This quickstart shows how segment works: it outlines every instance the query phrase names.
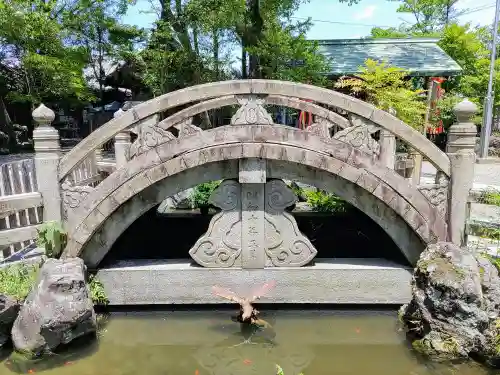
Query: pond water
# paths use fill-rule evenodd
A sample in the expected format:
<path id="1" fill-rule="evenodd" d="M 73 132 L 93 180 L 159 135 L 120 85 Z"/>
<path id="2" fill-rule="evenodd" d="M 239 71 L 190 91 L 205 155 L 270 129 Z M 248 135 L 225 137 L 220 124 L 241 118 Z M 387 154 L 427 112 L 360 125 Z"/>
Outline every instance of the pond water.
<path id="1" fill-rule="evenodd" d="M 4 361 L 0 368 L 0 374 L 27 373 L 39 373 L 59 375 L 227 375 L 276 375 L 275 365 L 279 364 L 286 375 L 399 375 L 484 375 L 493 373 L 476 364 L 436 364 L 421 360 L 406 344 L 403 335 L 398 329 L 395 311 L 385 312 L 334 311 L 330 312 L 269 311 L 261 315 L 275 328 L 257 333 L 251 339 L 252 344 L 237 345 L 243 341 L 240 325 L 230 320 L 231 310 L 189 312 L 185 311 L 157 311 L 126 313 L 112 313 L 94 344 L 78 345 L 38 362 L 17 362 L 11 357 Z"/>

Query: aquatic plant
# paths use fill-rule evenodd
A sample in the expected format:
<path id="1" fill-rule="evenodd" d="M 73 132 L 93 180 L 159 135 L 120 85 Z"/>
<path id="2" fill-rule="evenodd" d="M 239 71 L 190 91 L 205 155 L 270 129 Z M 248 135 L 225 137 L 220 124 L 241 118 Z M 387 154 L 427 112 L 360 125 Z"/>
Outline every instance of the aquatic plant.
<path id="1" fill-rule="evenodd" d="M 89 278 L 89 286 L 92 302 L 96 305 L 105 305 L 109 304 L 109 300 L 104 289 L 104 287 L 102 283 L 96 276 L 97 275 L 90 275 Z"/>
<path id="2" fill-rule="evenodd" d="M 307 202 L 311 207 L 315 211 L 319 212 L 336 213 L 342 213 L 346 211 L 347 207 L 346 202 L 336 196 L 336 195 L 319 190 L 313 191 L 306 191 L 305 194 L 307 198 Z"/>
<path id="3" fill-rule="evenodd" d="M 67 234 L 60 223 L 55 221 L 49 221 L 42 224 L 39 229 L 37 229 L 38 234 L 37 241 L 37 245 L 44 248 L 46 256 L 50 258 L 55 258 L 59 257 L 65 247 L 67 243 Z"/>
<path id="4" fill-rule="evenodd" d="M 31 290 L 37 278 L 39 267 L 39 265 L 29 265 L 20 263 L 22 264 L 16 264 L 0 268 L 0 294 L 9 296 L 19 301 L 21 301 L 25 299 Z"/>
<path id="5" fill-rule="evenodd" d="M 210 204 L 209 203 L 209 199 L 214 190 L 220 185 L 220 181 L 212 181 L 200 184 L 195 187 L 189 198 L 192 208 L 197 208 L 201 209 L 208 208 Z"/>
<path id="6" fill-rule="evenodd" d="M 278 364 L 274 365 L 276 366 L 276 375 L 285 375 L 283 370 Z M 303 373 L 299 373 L 298 375 L 304 375 Z"/>

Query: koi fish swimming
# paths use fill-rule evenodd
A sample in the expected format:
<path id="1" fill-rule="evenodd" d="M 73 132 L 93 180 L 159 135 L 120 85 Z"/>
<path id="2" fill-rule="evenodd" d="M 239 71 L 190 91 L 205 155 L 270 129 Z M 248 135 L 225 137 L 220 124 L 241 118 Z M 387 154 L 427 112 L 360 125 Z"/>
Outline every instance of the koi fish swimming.
<path id="1" fill-rule="evenodd" d="M 263 329 L 268 328 L 272 329 L 272 325 L 259 317 L 260 312 L 252 305 L 254 303 L 273 289 L 276 283 L 271 281 L 254 290 L 251 294 L 251 297 L 241 297 L 237 295 L 229 289 L 218 286 L 212 286 L 213 293 L 218 296 L 239 304 L 240 308 L 238 315 L 231 317 L 232 320 L 240 323 L 241 331 L 245 339 L 243 342 L 237 345 L 248 344 L 252 344 L 251 339 L 256 332 Z"/>

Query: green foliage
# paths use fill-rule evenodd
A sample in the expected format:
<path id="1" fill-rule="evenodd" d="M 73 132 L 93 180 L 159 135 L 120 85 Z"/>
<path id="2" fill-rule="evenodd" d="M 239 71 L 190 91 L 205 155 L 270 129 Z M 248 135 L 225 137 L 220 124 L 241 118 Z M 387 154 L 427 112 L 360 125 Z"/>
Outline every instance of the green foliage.
<path id="1" fill-rule="evenodd" d="M 96 305 L 106 305 L 110 302 L 105 292 L 104 287 L 101 281 L 94 275 L 90 275 L 89 278 L 89 286 L 92 302 Z"/>
<path id="2" fill-rule="evenodd" d="M 37 241 L 37 245 L 45 248 L 45 253 L 47 257 L 52 258 L 56 258 L 60 256 L 65 247 L 67 243 L 67 234 L 59 222 L 50 221 L 42 224 L 40 228 L 41 229 L 37 229 L 38 235 Z"/>
<path id="3" fill-rule="evenodd" d="M 209 206 L 209 199 L 214 190 L 220 185 L 220 181 L 212 181 L 200 184 L 196 186 L 190 196 L 191 204 L 193 208 L 203 208 Z"/>
<path id="4" fill-rule="evenodd" d="M 412 14 L 415 18 L 415 24 L 406 27 L 407 31 L 411 33 L 428 35 L 440 31 L 444 26 L 457 19 L 463 12 L 458 10 L 456 6 L 458 0 L 392 0 L 398 2 L 400 5 L 396 12 Z"/>
<path id="5" fill-rule="evenodd" d="M 462 67 L 462 73 L 455 77 L 451 77 L 442 85 L 446 92 L 445 100 L 453 101 L 457 97 L 466 97 L 477 105 L 479 110 L 474 120 L 475 124 L 480 124 L 482 120 L 483 103 L 489 79 L 490 47 L 492 42 L 491 31 L 486 27 L 473 27 L 469 24 L 460 25 L 455 20 L 456 16 L 454 9 L 455 1 L 449 2 L 442 0 L 402 0 L 403 5 L 407 8 L 414 5 L 419 9 L 415 14 L 415 24 L 409 27 L 405 24 L 398 28 L 372 28 L 371 36 L 375 38 L 402 37 L 436 37 L 440 39 L 438 45 L 453 59 Z M 500 58 L 497 58 L 495 65 L 494 98 L 494 104 L 497 108 L 500 104 Z M 445 114 L 443 120 L 445 127 L 450 120 L 450 114 Z M 451 13 L 447 11 L 447 5 L 451 6 Z M 443 23 L 447 18 L 448 22 Z"/>
<path id="6" fill-rule="evenodd" d="M 25 299 L 31 290 L 37 278 L 39 267 L 38 265 L 28 265 L 20 263 L 0 268 L 0 293 L 11 297 L 21 301 Z"/>
<path id="7" fill-rule="evenodd" d="M 365 66 L 361 67 L 361 73 L 353 77 L 342 78 L 334 85 L 338 88 L 349 90 L 350 94 L 354 96 L 359 97 L 371 103 L 382 110 L 388 111 L 391 109 L 395 111 L 397 117 L 414 128 L 419 129 L 423 126 L 424 116 L 426 109 L 426 105 L 423 99 L 423 90 L 416 90 L 412 87 L 412 83 L 406 79 L 409 73 L 402 69 L 390 66 L 385 62 L 379 62 L 369 59 L 365 61 Z"/>
<path id="8" fill-rule="evenodd" d="M 500 191 L 492 189 L 486 189 L 482 191 L 480 195 L 477 199 L 479 203 L 481 203 L 491 205 L 500 206 Z"/>
<path id="9" fill-rule="evenodd" d="M 15 81 L 15 87 L 9 87 L 5 93 L 1 92 L 4 88 L 0 89 L 0 95 L 11 101 L 28 102 L 34 105 L 40 102 L 63 98 L 70 99 L 86 100 L 89 95 L 83 75 L 83 69 L 86 62 L 85 51 L 65 42 L 68 36 L 65 27 L 55 15 L 60 13 L 63 9 L 63 4 L 56 1 L 47 2 L 40 0 L 33 1 L 17 0 L 0 2 L 0 41 L 3 53 L 0 64 L 9 67 L 3 73 L 11 76 L 2 79 Z M 20 63 L 12 65 L 13 60 Z"/>
<path id="10" fill-rule="evenodd" d="M 329 193 L 319 190 L 313 191 L 306 191 L 305 194 L 307 198 L 307 202 L 311 207 L 315 211 L 319 212 L 338 213 L 342 213 L 346 211 L 347 207 L 345 201 L 344 201 L 333 194 Z"/>

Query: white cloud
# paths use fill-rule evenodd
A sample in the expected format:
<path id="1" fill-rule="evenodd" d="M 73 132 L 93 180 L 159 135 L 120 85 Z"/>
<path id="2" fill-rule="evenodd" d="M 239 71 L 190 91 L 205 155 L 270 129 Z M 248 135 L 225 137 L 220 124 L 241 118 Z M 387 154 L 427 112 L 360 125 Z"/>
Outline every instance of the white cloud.
<path id="1" fill-rule="evenodd" d="M 366 6 L 361 12 L 355 14 L 353 17 L 356 20 L 360 20 L 369 19 L 373 17 L 374 13 L 377 8 L 375 5 L 368 5 L 370 6 Z"/>

